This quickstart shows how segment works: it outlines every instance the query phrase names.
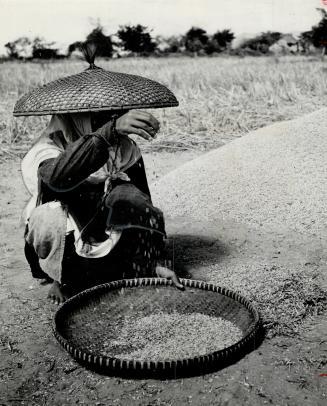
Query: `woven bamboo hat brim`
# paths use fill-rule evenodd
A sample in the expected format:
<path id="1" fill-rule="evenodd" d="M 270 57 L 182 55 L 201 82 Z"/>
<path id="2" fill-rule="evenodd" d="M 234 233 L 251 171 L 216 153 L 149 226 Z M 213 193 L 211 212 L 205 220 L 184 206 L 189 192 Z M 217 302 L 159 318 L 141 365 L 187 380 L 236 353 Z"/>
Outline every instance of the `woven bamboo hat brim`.
<path id="1" fill-rule="evenodd" d="M 98 67 L 94 67 L 80 73 L 56 80 L 42 86 L 38 87 L 21 97 L 17 102 L 14 108 L 14 116 L 23 116 L 56 114 L 103 111 L 169 107 L 178 106 L 178 101 L 172 92 L 165 86 L 155 81 L 139 76 L 129 74 L 107 71 Z"/>

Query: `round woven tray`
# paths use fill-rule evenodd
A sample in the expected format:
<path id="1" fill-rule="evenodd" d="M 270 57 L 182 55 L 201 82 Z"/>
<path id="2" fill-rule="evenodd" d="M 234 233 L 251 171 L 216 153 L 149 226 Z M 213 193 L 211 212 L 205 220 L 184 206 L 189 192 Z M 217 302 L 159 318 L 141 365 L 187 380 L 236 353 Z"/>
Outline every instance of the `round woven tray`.
<path id="1" fill-rule="evenodd" d="M 103 373 L 116 376 L 174 378 L 184 376 L 198 375 L 219 369 L 233 363 L 258 346 L 262 339 L 262 333 L 260 317 L 257 311 L 249 301 L 240 295 L 227 289 L 200 281 L 181 279 L 181 283 L 186 287 L 184 291 L 177 290 L 170 281 L 160 278 L 141 278 L 137 279 L 121 280 L 100 285 L 86 290 L 69 299 L 59 308 L 54 317 L 53 330 L 58 341 L 76 360 L 85 366 Z M 110 340 L 110 323 L 117 324 L 117 320 L 123 316 L 130 315 L 147 316 L 162 311 L 166 313 L 176 312 L 187 314 L 198 313 L 227 320 L 237 326 L 242 332 L 242 338 L 229 347 L 208 354 L 181 359 L 169 359 L 160 361 L 125 359 L 102 353 L 97 347 L 97 343 L 102 342 L 105 338 Z"/>

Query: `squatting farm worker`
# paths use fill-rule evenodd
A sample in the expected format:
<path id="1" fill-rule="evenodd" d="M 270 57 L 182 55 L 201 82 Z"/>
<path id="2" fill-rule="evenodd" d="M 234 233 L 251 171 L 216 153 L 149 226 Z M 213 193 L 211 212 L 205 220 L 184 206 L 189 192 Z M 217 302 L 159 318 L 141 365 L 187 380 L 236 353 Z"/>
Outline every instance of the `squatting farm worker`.
<path id="1" fill-rule="evenodd" d="M 48 297 L 56 303 L 61 303 L 70 295 L 86 287 L 107 281 L 124 278 L 156 275 L 172 279 L 176 287 L 182 287 L 175 273 L 166 267 L 167 263 L 164 259 L 164 243 L 165 233 L 163 213 L 153 206 L 140 150 L 129 134 L 135 134 L 150 141 L 159 130 L 159 123 L 151 114 L 139 109 L 175 106 L 179 104 L 172 93 L 161 84 L 138 76 L 106 71 L 94 65 L 95 49 L 92 44 L 86 44 L 84 52 L 90 67 L 84 72 L 51 82 L 28 93 L 17 102 L 14 111 L 14 116 L 52 114 L 51 119 L 46 129 L 22 161 L 22 173 L 25 185 L 32 196 L 23 214 L 26 225 L 25 232 L 25 255 L 30 266 L 33 277 L 47 280 L 52 283 Z"/>

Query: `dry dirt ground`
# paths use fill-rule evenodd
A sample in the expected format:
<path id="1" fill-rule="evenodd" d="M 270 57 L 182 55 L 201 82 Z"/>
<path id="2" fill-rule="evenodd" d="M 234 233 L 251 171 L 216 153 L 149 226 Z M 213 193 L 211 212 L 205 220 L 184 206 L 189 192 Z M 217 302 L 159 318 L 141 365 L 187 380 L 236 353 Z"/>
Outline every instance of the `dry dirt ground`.
<path id="1" fill-rule="evenodd" d="M 75 404 L 98 405 L 249 405 L 325 405 L 327 386 L 327 330 L 324 315 L 308 318 L 302 325 L 297 335 L 291 337 L 279 336 L 265 340 L 259 348 L 237 363 L 218 372 L 199 377 L 167 381 L 145 380 L 129 380 L 100 376 L 81 367 L 58 345 L 51 331 L 51 322 L 56 306 L 47 302 L 46 297 L 48 286 L 42 286 L 30 276 L 23 254 L 22 228 L 19 224 L 20 213 L 28 197 L 21 180 L 18 160 L 1 163 L 0 196 L 0 228 L 1 232 L 0 249 L 0 306 L 1 312 L 0 329 L 0 405 L 68 405 Z M 233 246 L 237 246 L 237 253 L 242 260 L 255 262 L 255 244 L 251 247 L 245 241 L 245 230 L 240 230 L 234 225 L 225 225 L 226 235 L 225 247 L 219 250 L 217 260 L 222 262 L 225 254 L 233 251 Z M 152 154 L 145 157 L 149 178 L 153 180 L 195 156 L 192 152 L 173 154 Z M 205 255 L 205 246 L 197 243 L 196 237 L 182 240 L 175 239 L 182 242 L 186 251 L 196 259 L 197 255 Z M 205 277 L 205 267 L 197 272 L 195 262 L 190 261 L 188 271 L 195 277 Z M 322 262 L 318 251 L 315 259 L 316 265 Z M 293 260 L 295 253 L 290 251 L 289 263 Z M 282 262 L 287 263 L 286 249 Z M 168 225 L 169 230 L 173 230 L 174 226 Z M 211 250 L 215 245 L 210 242 Z"/>

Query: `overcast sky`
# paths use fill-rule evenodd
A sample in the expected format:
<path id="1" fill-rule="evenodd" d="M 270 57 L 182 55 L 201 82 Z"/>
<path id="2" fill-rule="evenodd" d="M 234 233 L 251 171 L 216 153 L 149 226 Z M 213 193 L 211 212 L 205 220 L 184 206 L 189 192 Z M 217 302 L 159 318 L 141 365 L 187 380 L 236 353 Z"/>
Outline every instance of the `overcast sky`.
<path id="1" fill-rule="evenodd" d="M 78 40 L 83 40 L 88 32 L 92 29 L 94 22 L 99 18 L 107 34 L 114 33 L 120 25 L 141 23 L 153 29 L 153 35 L 163 35 L 182 34 L 193 25 L 202 27 L 211 33 L 221 29 L 230 28 L 237 34 L 246 33 L 255 33 L 267 30 L 275 30 L 283 32 L 300 32 L 308 29 L 320 19 L 316 7 L 324 7 L 321 0 L 0 0 L 0 54 L 4 51 L 3 45 L 7 42 L 14 40 L 21 36 L 41 36 L 50 41 L 55 41 L 61 45 L 65 45 Z"/>

